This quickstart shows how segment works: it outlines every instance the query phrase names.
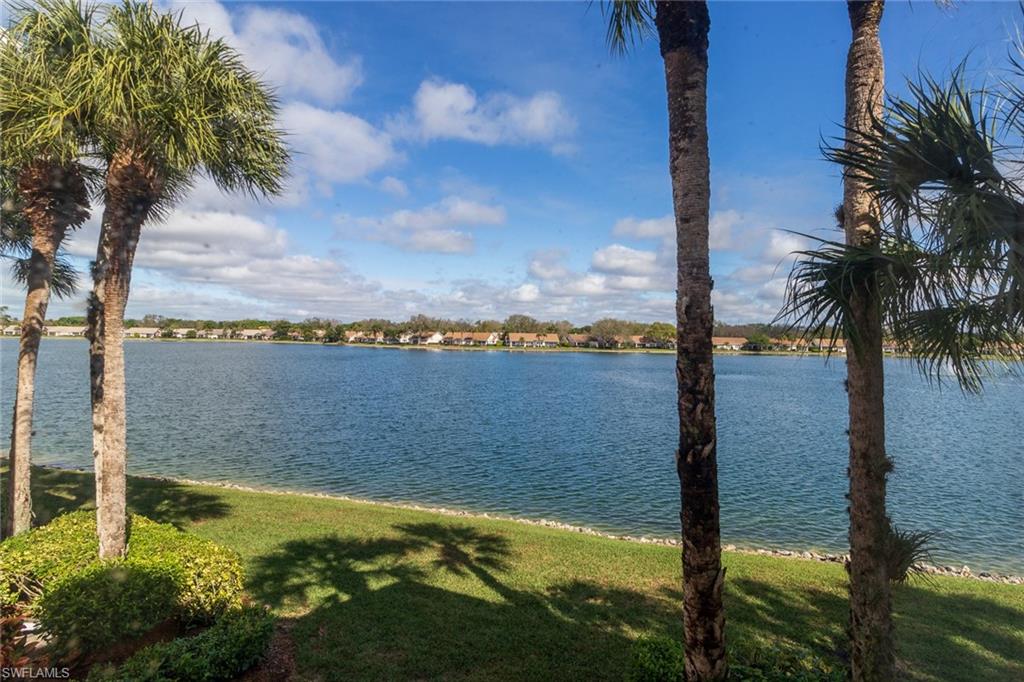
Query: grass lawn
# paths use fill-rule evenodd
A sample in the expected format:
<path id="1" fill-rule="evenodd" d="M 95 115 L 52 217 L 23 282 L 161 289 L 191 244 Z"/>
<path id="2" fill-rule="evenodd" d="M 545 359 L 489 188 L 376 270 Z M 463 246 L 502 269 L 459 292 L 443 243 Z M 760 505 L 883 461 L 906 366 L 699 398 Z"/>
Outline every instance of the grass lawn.
<path id="1" fill-rule="evenodd" d="M 642 633 L 680 634 L 680 558 L 674 548 L 639 544 L 505 521 L 458 517 L 333 499 L 257 493 L 132 478 L 129 503 L 134 511 L 194 532 L 237 550 L 245 560 L 249 592 L 291 621 L 297 680 L 401 679 L 622 679 L 632 638 Z M 1024 588 L 965 579 L 940 577 L 895 588 L 896 622 L 901 664 L 909 680 L 1024 681 Z M 844 571 L 839 565 L 726 552 L 728 637 L 731 642 L 784 640 L 812 647 L 827 656 L 842 655 L 846 615 Z M 38 468 L 34 473 L 35 512 L 41 524 L 58 513 L 91 506 L 92 475 Z"/>

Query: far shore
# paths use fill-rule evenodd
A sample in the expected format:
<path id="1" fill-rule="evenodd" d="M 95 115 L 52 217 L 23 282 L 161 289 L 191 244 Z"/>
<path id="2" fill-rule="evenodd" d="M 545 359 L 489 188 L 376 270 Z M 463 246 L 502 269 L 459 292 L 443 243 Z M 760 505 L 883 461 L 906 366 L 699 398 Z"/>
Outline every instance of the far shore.
<path id="1" fill-rule="evenodd" d="M 327 343 L 315 341 L 224 339 L 136 338 L 126 337 L 124 342 L 163 343 L 207 343 L 291 345 L 389 349 L 395 350 L 485 352 L 548 353 L 646 354 L 675 355 L 677 350 L 671 349 L 637 348 L 600 348 L 567 346 L 547 347 L 512 347 L 504 345 L 482 346 L 435 344 L 424 345 L 420 344 L 344 343 Z M 749 351 L 722 349 L 713 349 L 714 355 L 759 356 L 793 356 L 826 357 L 828 353 L 807 351 Z M 86 339 L 79 336 L 43 336 L 45 340 L 81 341 Z M 902 355 L 887 354 L 887 357 L 906 357 Z M 832 353 L 836 357 L 843 357 L 845 353 Z M 19 337 L 4 337 L 15 341 Z"/>

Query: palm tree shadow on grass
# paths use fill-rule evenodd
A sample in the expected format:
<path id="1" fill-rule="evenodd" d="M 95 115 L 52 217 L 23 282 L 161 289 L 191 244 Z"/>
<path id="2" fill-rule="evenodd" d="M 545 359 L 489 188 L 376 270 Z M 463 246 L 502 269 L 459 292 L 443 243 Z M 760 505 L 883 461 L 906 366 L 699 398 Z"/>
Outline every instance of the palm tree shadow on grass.
<path id="1" fill-rule="evenodd" d="M 456 678 L 461 679 L 621 679 L 633 634 L 650 631 L 673 636 L 679 619 L 677 603 L 625 589 L 609 588 L 581 579 L 538 590 L 527 589 L 511 578 L 512 549 L 505 535 L 483 532 L 469 526 L 439 522 L 394 525 L 397 535 L 383 538 L 352 538 L 333 536 L 289 542 L 256 561 L 248 586 L 255 597 L 287 613 L 299 613 L 292 633 L 297 649 L 298 674 L 331 680 Z"/>
<path id="2" fill-rule="evenodd" d="M 128 500 L 129 510 L 159 522 L 172 524 L 180 528 L 209 519 L 225 517 L 229 512 L 231 507 L 217 495 L 200 491 L 190 486 L 164 480 L 129 478 L 128 487 Z M 45 467 L 32 467 L 33 526 L 43 525 L 59 515 L 77 510 L 95 508 L 94 480 L 91 474 Z"/>

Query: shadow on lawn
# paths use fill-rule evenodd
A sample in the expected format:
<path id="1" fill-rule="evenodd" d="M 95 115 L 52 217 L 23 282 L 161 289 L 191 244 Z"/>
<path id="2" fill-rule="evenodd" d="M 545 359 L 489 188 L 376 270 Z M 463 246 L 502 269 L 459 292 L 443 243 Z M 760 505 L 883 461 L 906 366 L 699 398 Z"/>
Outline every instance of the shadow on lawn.
<path id="1" fill-rule="evenodd" d="M 216 495 L 202 492 L 188 486 L 169 481 L 134 478 L 128 478 L 128 503 L 130 511 L 160 522 L 172 524 L 180 528 L 207 519 L 226 516 L 231 507 Z M 95 484 L 92 474 L 41 467 L 33 467 L 32 476 L 34 526 L 43 525 L 59 515 L 76 510 L 95 508 Z"/>
<path id="2" fill-rule="evenodd" d="M 543 590 L 532 590 L 507 578 L 513 553 L 505 537 L 458 524 L 420 523 L 395 525 L 396 537 L 363 539 L 329 537 L 288 542 L 277 551 L 256 561 L 248 586 L 256 598 L 286 611 L 301 611 L 293 631 L 300 674 L 326 680 L 455 678 L 462 679 L 622 679 L 633 633 L 646 632 L 674 635 L 678 620 L 676 602 L 629 590 L 610 588 L 580 579 Z"/>

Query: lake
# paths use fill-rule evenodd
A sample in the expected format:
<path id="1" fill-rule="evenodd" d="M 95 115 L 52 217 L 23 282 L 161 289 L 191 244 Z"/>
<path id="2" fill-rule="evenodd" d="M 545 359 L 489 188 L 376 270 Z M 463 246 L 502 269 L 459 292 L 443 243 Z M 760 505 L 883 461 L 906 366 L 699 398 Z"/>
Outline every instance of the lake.
<path id="1" fill-rule="evenodd" d="M 618 533 L 670 537 L 678 534 L 678 488 L 673 458 L 677 432 L 673 356 L 658 354 L 459 352 L 255 343 L 128 341 L 126 345 L 129 399 L 129 472 L 338 494 L 556 520 Z M 845 362 L 813 356 L 716 356 L 723 542 L 745 546 L 842 551 L 846 545 Z M 938 387 L 921 378 L 910 361 L 887 359 L 887 419 L 890 453 L 895 463 L 889 490 L 891 516 L 900 527 L 939 531 L 935 561 L 1024 574 L 1024 382 L 1008 375 L 991 379 L 982 396 L 965 396 L 951 383 Z M 38 383 L 34 459 L 38 463 L 91 468 L 86 341 L 47 338 L 42 345 Z M 8 443 L 17 341 L 0 340 L 2 436 Z"/>

